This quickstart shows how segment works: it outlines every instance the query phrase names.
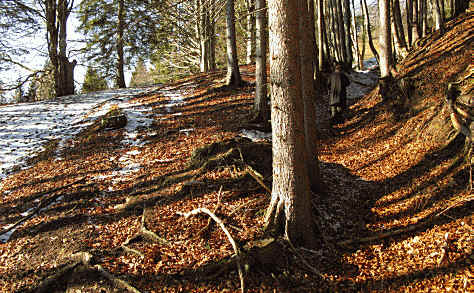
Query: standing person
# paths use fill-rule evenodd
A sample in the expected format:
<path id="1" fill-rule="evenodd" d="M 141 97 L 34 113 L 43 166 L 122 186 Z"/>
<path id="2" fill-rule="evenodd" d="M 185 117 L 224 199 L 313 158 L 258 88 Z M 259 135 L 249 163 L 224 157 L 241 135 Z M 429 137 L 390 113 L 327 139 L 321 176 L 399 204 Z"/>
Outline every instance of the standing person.
<path id="1" fill-rule="evenodd" d="M 349 79 L 342 71 L 342 65 L 337 64 L 334 72 L 330 76 L 329 80 L 330 86 L 329 100 L 331 115 L 331 124 L 335 124 L 340 123 L 344 121 L 343 113 L 346 109 L 347 105 L 347 97 L 346 88 L 350 83 Z"/>

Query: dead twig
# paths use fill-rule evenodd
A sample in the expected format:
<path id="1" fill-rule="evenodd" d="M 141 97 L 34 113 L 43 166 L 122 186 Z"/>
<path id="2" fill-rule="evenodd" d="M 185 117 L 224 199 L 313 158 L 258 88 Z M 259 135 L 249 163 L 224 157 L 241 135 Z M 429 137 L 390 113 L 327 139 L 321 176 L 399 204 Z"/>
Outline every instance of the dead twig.
<path id="1" fill-rule="evenodd" d="M 213 213 L 208 209 L 206 208 L 198 208 L 186 213 L 182 213 L 178 212 L 177 214 L 186 218 L 188 218 L 193 215 L 196 215 L 202 213 L 209 215 L 220 227 L 223 231 L 227 237 L 233 248 L 236 256 L 237 267 L 241 285 L 241 292 L 245 292 L 245 285 L 243 272 L 241 264 L 240 255 L 240 251 L 236 243 L 231 235 L 221 220 Z"/>
<path id="2" fill-rule="evenodd" d="M 246 170 L 251 177 L 255 179 L 267 192 L 271 194 L 272 192 L 270 188 L 265 185 L 263 181 L 263 177 L 260 173 L 253 169 L 250 165 L 246 164 Z"/>

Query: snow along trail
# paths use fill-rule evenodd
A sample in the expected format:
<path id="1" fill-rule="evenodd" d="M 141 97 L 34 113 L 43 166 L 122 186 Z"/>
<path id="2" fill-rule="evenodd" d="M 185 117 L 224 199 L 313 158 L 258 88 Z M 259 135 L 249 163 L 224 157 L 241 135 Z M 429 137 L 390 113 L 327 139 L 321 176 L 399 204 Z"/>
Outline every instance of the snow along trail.
<path id="1" fill-rule="evenodd" d="M 57 159 L 60 160 L 61 150 L 65 148 L 68 141 L 90 124 L 98 117 L 105 114 L 113 104 L 118 104 L 123 109 L 127 116 L 128 122 L 126 127 L 125 142 L 134 145 L 136 141 L 136 131 L 139 126 L 145 126 L 150 124 L 152 120 L 143 116 L 143 111 L 148 111 L 148 109 L 128 103 L 128 100 L 134 97 L 155 92 L 156 88 L 127 89 L 111 90 L 88 94 L 63 97 L 52 101 L 47 101 L 0 106 L 0 189 L 4 179 L 14 171 L 28 168 L 27 160 L 33 157 L 44 149 L 43 145 L 52 140 L 59 140 L 57 151 Z M 17 228 L 0 235 L 0 242 L 7 242 Z M 48 207 L 62 201 L 63 197 L 59 197 L 55 202 L 51 203 Z M 22 213 L 23 218 L 28 216 L 32 209 Z M 6 229 L 12 226 L 8 225 L 1 228 Z M 9 190 L 3 193 L 8 194 Z"/>
<path id="2" fill-rule="evenodd" d="M 27 159 L 33 157 L 44 149 L 43 145 L 52 140 L 59 139 L 58 156 L 66 142 L 90 124 L 96 118 L 106 113 L 108 109 L 107 105 L 102 106 L 99 111 L 91 111 L 102 103 L 111 104 L 117 100 L 122 101 L 154 90 L 154 87 L 145 89 L 134 89 L 112 90 L 88 94 L 63 97 L 56 100 L 8 105 L 0 107 L 0 180 L 5 178 L 10 172 L 27 168 Z"/>

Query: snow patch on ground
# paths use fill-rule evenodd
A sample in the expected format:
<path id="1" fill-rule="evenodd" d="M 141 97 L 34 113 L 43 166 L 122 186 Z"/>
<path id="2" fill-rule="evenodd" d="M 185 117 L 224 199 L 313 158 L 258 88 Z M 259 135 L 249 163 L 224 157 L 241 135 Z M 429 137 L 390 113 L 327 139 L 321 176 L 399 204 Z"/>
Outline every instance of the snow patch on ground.
<path id="1" fill-rule="evenodd" d="M 0 179 L 4 179 L 10 172 L 27 168 L 26 160 L 44 150 L 43 144 L 55 139 L 59 140 L 58 149 L 58 159 L 60 159 L 60 154 L 70 140 L 95 119 L 107 112 L 112 104 L 122 104 L 132 97 L 153 92 L 156 88 L 135 88 L 129 89 L 110 90 L 88 94 L 68 96 L 49 101 L 8 105 L 0 107 Z M 132 143 L 133 139 L 133 131 L 137 128 L 133 116 L 143 115 L 135 113 L 146 110 L 137 107 L 133 110 L 127 105 L 126 113 L 132 116 L 131 123 L 127 127 Z M 144 119 L 146 125 L 151 121 Z"/>
<path id="2" fill-rule="evenodd" d="M 272 139 L 272 133 L 267 133 L 257 130 L 252 130 L 242 129 L 240 132 L 240 136 L 243 137 L 247 138 L 253 141 L 253 142 L 266 141 L 271 141 Z"/>

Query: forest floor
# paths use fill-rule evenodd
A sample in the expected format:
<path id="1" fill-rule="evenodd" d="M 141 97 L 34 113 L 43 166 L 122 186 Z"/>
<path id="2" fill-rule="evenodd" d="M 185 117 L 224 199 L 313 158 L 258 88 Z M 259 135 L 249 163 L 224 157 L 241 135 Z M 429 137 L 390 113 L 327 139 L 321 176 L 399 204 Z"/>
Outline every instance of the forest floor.
<path id="1" fill-rule="evenodd" d="M 470 164 L 465 161 L 462 137 L 447 142 L 453 131 L 445 105 L 444 94 L 447 83 L 457 81 L 469 94 L 472 90 L 472 44 L 474 33 L 474 18 L 472 9 L 462 17 L 448 23 L 446 34 L 435 33 L 422 40 L 397 68 L 396 78 L 409 77 L 413 86 L 408 98 L 393 90 L 388 101 L 382 100 L 377 89 L 367 88 L 367 95 L 352 100 L 346 122 L 331 128 L 327 122 L 327 97 L 317 98 L 320 130 L 319 152 L 322 180 L 326 189 L 324 195 L 315 196 L 316 221 L 320 229 L 318 246 L 312 249 L 271 246 L 264 247 L 277 250 L 265 257 L 244 248 L 259 246 L 263 235 L 263 215 L 270 199 L 266 188 L 271 187 L 271 141 L 248 121 L 254 97 L 254 67 L 240 67 L 247 86 L 231 90 L 223 86 L 224 72 L 196 75 L 149 92 L 122 99 L 108 103 L 107 113 L 88 124 L 61 146 L 51 144 L 29 162 L 30 166 L 3 178 L 0 187 L 0 234 L 5 243 L 0 243 L 0 291 L 8 292 L 238 292 L 241 285 L 232 246 L 223 230 L 202 215 L 184 215 L 197 208 L 207 208 L 219 218 L 239 247 L 249 253 L 242 257 L 245 288 L 252 292 L 473 292 L 473 195 L 469 188 Z M 360 81 L 364 74 L 356 73 L 351 76 Z M 16 223 L 12 234 L 4 233 Z M 124 128 L 122 117 L 128 118 Z"/>

